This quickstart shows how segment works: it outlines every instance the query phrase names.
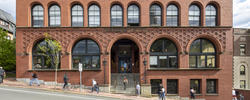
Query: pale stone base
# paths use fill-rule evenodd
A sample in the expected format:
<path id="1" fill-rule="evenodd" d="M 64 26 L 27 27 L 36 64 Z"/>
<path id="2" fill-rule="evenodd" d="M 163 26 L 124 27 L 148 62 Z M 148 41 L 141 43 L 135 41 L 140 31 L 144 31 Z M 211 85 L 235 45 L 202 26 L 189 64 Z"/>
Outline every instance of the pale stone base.
<path id="1" fill-rule="evenodd" d="M 142 84 L 141 87 L 141 96 L 147 97 L 151 97 L 151 85 L 149 84 Z"/>

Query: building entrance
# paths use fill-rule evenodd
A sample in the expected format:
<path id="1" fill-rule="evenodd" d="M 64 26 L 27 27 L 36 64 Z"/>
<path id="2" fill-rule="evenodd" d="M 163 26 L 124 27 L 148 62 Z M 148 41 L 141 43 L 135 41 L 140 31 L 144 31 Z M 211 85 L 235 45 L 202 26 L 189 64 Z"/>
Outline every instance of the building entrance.
<path id="1" fill-rule="evenodd" d="M 132 41 L 127 39 L 120 39 L 122 40 L 118 40 L 112 47 L 111 52 L 111 92 L 117 93 L 134 94 L 135 92 L 135 86 L 138 81 L 139 83 L 139 49 L 136 44 Z"/>

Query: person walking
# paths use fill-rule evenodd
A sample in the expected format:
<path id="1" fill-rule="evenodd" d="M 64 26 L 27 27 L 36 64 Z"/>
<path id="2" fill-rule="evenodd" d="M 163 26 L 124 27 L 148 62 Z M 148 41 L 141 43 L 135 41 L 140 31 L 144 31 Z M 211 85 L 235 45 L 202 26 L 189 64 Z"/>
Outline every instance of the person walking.
<path id="1" fill-rule="evenodd" d="M 162 88 L 163 88 L 162 84 L 159 84 L 158 90 L 158 94 L 159 100 L 163 99 L 162 98 Z"/>
<path id="2" fill-rule="evenodd" d="M 139 81 L 136 86 L 136 92 L 137 96 L 140 96 L 140 86 Z"/>
<path id="3" fill-rule="evenodd" d="M 236 92 L 234 88 L 232 91 L 232 92 L 233 99 L 231 100 L 237 100 Z"/>
<path id="4" fill-rule="evenodd" d="M 32 78 L 29 85 L 32 86 L 33 82 L 35 82 L 39 87 L 40 85 L 40 84 L 38 80 L 38 77 L 35 71 L 34 71 L 32 75 Z"/>
<path id="5" fill-rule="evenodd" d="M 6 75 L 4 70 L 3 67 L 0 67 L 0 84 L 3 83 L 3 80 Z"/>
<path id="6" fill-rule="evenodd" d="M 195 91 L 192 87 L 190 90 L 191 99 L 195 99 Z"/>
<path id="7" fill-rule="evenodd" d="M 128 82 L 128 80 L 125 75 L 123 80 L 124 90 L 126 90 L 126 89 Z"/>
<path id="8" fill-rule="evenodd" d="M 97 82 L 95 86 L 95 88 L 98 95 L 99 93 L 99 86 Z"/>
<path id="9" fill-rule="evenodd" d="M 244 96 L 240 93 L 239 98 L 240 96 L 239 100 L 244 100 Z"/>
<path id="10" fill-rule="evenodd" d="M 63 88 L 64 90 L 67 85 L 68 87 L 68 78 L 66 72 L 64 75 L 63 81 L 64 79 L 64 84 Z"/>
<path id="11" fill-rule="evenodd" d="M 96 91 L 96 87 L 97 81 L 96 83 L 95 79 L 92 79 L 92 93 L 95 89 Z"/>
<path id="12" fill-rule="evenodd" d="M 163 86 L 161 89 L 161 100 L 165 100 L 166 99 L 165 94 L 165 88 Z"/>

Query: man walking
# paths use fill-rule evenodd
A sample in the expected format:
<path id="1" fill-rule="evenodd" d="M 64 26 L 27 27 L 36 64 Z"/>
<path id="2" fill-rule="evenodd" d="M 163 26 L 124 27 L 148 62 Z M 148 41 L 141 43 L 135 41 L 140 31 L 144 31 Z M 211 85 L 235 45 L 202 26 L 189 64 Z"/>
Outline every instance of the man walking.
<path id="1" fill-rule="evenodd" d="M 3 71 L 3 67 L 0 67 L 0 84 L 3 83 L 3 80 L 5 76 L 6 75 L 4 69 Z"/>
<path id="2" fill-rule="evenodd" d="M 96 83 L 95 79 L 92 79 L 92 93 L 95 89 L 96 91 L 96 87 L 97 81 Z"/>
<path id="3" fill-rule="evenodd" d="M 39 87 L 40 85 L 40 84 L 38 80 L 38 77 L 35 71 L 34 73 L 33 71 L 32 78 L 29 85 L 32 86 L 33 82 L 35 82 Z"/>
<path id="4" fill-rule="evenodd" d="M 65 89 L 65 88 L 68 84 L 68 78 L 66 72 L 64 75 L 63 81 L 64 79 L 64 84 L 63 89 Z"/>

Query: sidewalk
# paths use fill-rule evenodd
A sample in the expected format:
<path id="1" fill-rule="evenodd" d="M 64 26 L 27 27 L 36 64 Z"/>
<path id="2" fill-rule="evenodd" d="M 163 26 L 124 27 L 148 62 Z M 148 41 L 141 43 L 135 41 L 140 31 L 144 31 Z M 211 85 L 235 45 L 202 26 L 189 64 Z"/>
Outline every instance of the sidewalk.
<path id="1" fill-rule="evenodd" d="M 79 89 L 75 89 L 63 90 L 62 87 L 56 86 L 57 87 L 53 86 L 48 86 L 42 85 L 38 86 L 35 84 L 32 86 L 30 86 L 26 83 L 18 82 L 14 79 L 5 79 L 3 84 L 0 85 L 5 86 L 9 86 L 13 87 L 28 88 L 39 89 L 48 91 L 59 92 L 70 93 L 86 95 L 100 96 L 116 98 L 122 99 L 139 100 L 158 100 L 158 98 L 156 97 L 149 98 L 136 96 L 130 96 L 123 94 L 113 94 L 109 93 L 99 92 L 99 94 L 98 94 L 95 92 L 92 93 L 91 90 L 83 89 L 82 92 L 79 92 Z M 170 100 L 169 98 L 168 100 Z"/>

